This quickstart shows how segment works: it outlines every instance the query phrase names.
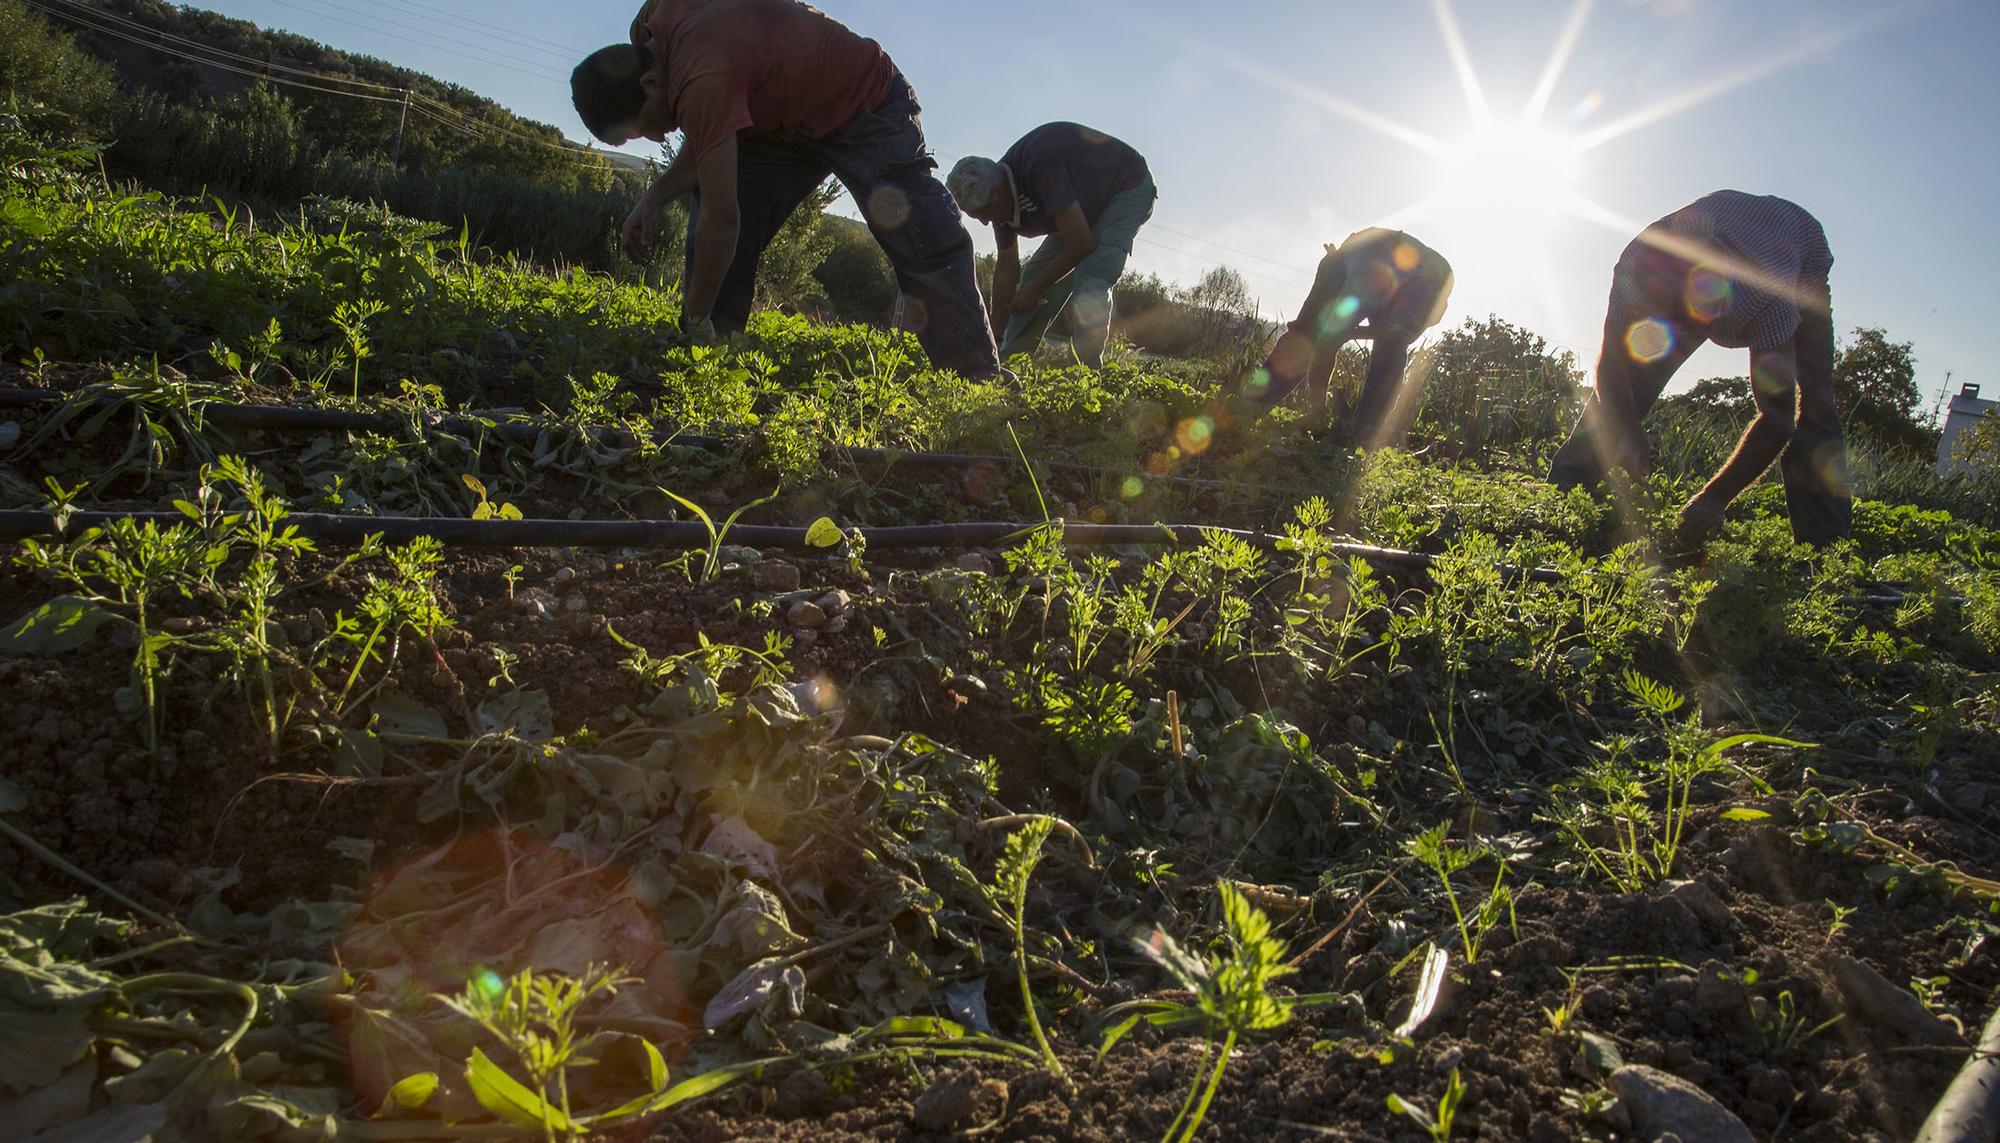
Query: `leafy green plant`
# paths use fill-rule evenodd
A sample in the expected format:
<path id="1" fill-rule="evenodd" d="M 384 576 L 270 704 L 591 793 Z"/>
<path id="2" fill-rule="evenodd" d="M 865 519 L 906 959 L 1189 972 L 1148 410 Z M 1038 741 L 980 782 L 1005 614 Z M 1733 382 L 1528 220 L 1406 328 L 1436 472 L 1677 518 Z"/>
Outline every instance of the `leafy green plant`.
<path id="1" fill-rule="evenodd" d="M 1761 744 L 1810 749 L 1813 745 L 1772 735 L 1747 733 L 1715 739 L 1701 727 L 1698 711 L 1679 719 L 1672 718 L 1685 704 L 1684 695 L 1630 670 L 1624 675 L 1628 695 L 1653 724 L 1661 742 L 1659 750 L 1647 750 L 1642 740 L 1628 735 L 1615 736 L 1603 745 L 1603 753 L 1560 791 L 1547 815 L 1601 874 L 1625 892 L 1638 891 L 1671 876 L 1692 816 L 1694 788 L 1705 776 L 1730 768 L 1726 753 L 1742 745 Z"/>
<path id="2" fill-rule="evenodd" d="M 1434 1111 L 1393 1093 L 1386 1097 L 1388 1109 L 1393 1113 L 1404 1115 L 1426 1132 L 1435 1143 L 1448 1143 L 1457 1111 L 1466 1090 L 1458 1068 L 1453 1068 L 1445 1090 L 1441 1095 Z"/>
<path id="3" fill-rule="evenodd" d="M 1189 1087 L 1181 1108 L 1162 1140 L 1183 1143 L 1193 1139 L 1202 1124 L 1240 1036 L 1279 1027 L 1290 1020 L 1300 1000 L 1272 993 L 1271 985 L 1294 970 L 1285 963 L 1285 944 L 1271 933 L 1270 919 L 1226 879 L 1217 883 L 1224 921 L 1224 950 L 1203 960 L 1186 952 L 1170 937 L 1158 931 L 1139 947 L 1195 996 L 1191 1005 L 1153 1003 L 1109 1028 L 1100 1045 L 1099 1060 L 1142 1021 L 1161 1028 L 1198 1023 L 1209 1037 L 1203 1063 Z"/>
<path id="4" fill-rule="evenodd" d="M 996 874 L 996 890 L 1009 912 L 1015 948 L 1015 964 L 1025 1018 L 1046 1070 L 1060 1077 L 1066 1076 L 1063 1065 L 1051 1047 L 1041 1022 L 1029 977 L 1025 913 L 1028 884 L 1034 869 L 1041 859 L 1043 847 L 1054 826 L 1054 819 L 1039 816 L 1008 836 Z"/>
<path id="5" fill-rule="evenodd" d="M 690 511 L 704 527 L 708 538 L 708 542 L 698 582 L 711 583 L 721 572 L 720 550 L 730 530 L 741 515 L 750 510 L 776 499 L 778 491 L 742 505 L 732 511 L 718 528 L 710 514 L 697 503 L 661 486 L 659 491 Z"/>
<path id="6" fill-rule="evenodd" d="M 1477 963 L 1486 934 L 1505 916 L 1511 926 L 1514 919 L 1514 900 L 1512 890 L 1505 885 L 1506 861 L 1495 849 L 1483 844 L 1452 844 L 1447 838 L 1449 822 L 1417 835 L 1405 844 L 1407 851 L 1436 875 L 1444 888 L 1461 938 L 1467 964 Z M 1452 880 L 1453 874 L 1487 858 L 1492 858 L 1496 866 L 1495 878 L 1469 918 L 1462 907 Z"/>

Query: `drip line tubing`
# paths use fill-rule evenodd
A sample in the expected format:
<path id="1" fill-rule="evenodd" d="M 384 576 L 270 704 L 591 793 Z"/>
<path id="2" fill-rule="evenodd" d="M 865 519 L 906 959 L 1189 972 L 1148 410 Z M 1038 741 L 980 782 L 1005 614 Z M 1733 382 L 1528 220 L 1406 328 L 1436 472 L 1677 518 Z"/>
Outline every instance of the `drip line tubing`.
<path id="1" fill-rule="evenodd" d="M 521 548 L 649 548 L 671 550 L 706 550 L 714 540 L 707 526 L 695 521 L 529 519 L 476 521 L 463 518 L 376 516 L 293 513 L 282 520 L 307 538 L 338 544 L 358 544 L 374 534 L 393 544 L 428 536 L 454 547 Z M 1019 540 L 1041 527 L 1058 527 L 1066 547 L 1196 545 L 1211 533 L 1229 536 L 1262 549 L 1275 549 L 1280 537 L 1264 533 L 1191 524 L 1116 525 L 1057 520 L 1049 522 L 978 522 L 860 528 L 867 550 L 995 547 Z M 0 511 L 0 540 L 71 536 L 122 518 L 163 528 L 189 522 L 180 512 L 73 511 L 59 530 L 54 514 L 37 511 Z M 726 542 L 756 548 L 814 550 L 805 527 L 737 524 L 722 537 Z M 1428 571 L 1435 559 L 1428 554 L 1350 543 L 1333 543 L 1330 554 Z M 1502 566 L 1505 574 L 1543 583 L 1558 583 L 1562 577 L 1556 569 Z"/>
<path id="2" fill-rule="evenodd" d="M 400 416 L 327 409 L 202 401 L 197 404 L 204 421 L 228 428 L 288 432 L 358 432 L 393 433 L 411 423 Z M 829 463 L 843 461 L 874 467 L 900 466 L 928 470 L 1020 468 L 1020 458 L 1001 455 L 924 452 L 897 449 L 827 446 L 823 452 Z M 547 434 L 565 426 L 492 418 L 426 414 L 417 423 L 427 431 L 470 437 L 482 432 L 497 432 L 515 443 L 532 447 Z M 660 430 L 653 437 L 659 446 L 680 446 L 707 452 L 725 452 L 741 443 L 727 438 Z M 28 408 L 62 402 L 69 394 L 42 389 L 0 388 L 0 408 Z M 1035 465 L 1051 473 L 1095 479 L 1121 480 L 1139 474 L 1074 462 L 1046 461 Z M 1144 476 L 1145 483 L 1209 490 L 1245 490 L 1257 487 L 1232 481 L 1169 476 Z M 590 426 L 581 430 L 601 443 L 615 447 L 636 444 L 636 437 L 625 428 Z M 116 398 L 102 397 L 99 404 L 113 403 Z"/>
<path id="3" fill-rule="evenodd" d="M 431 537 L 450 547 L 507 549 L 530 548 L 614 548 L 703 551 L 720 541 L 699 521 L 526 519 L 481 521 L 454 517 L 373 516 L 293 512 L 282 519 L 301 536 L 331 544 L 358 545 L 374 535 L 391 544 Z M 1039 528 L 1057 528 L 1066 547 L 1145 547 L 1199 545 L 1210 534 L 1224 535 L 1263 550 L 1275 550 L 1282 539 L 1272 534 L 1198 524 L 1117 525 L 1055 520 L 1044 522 L 975 522 L 857 528 L 869 550 L 958 549 L 1001 546 L 1022 540 Z M 123 518 L 162 528 L 189 523 L 181 512 L 72 511 L 59 527 L 54 513 L 28 510 L 0 510 L 0 542 L 36 538 L 71 538 Z M 720 536 L 731 545 L 799 551 L 827 551 L 810 541 L 805 527 L 737 524 Z M 1439 558 L 1430 554 L 1350 542 L 1330 542 L 1325 549 L 1330 555 L 1429 574 Z M 1507 581 L 1559 585 L 1565 580 L 1557 568 L 1500 564 L 1497 569 Z M 1842 597 L 1841 603 L 1852 606 L 1901 606 L 1908 595 L 1878 587 L 1872 593 Z M 1963 597 L 1945 597 L 1946 601 L 1963 604 Z"/>

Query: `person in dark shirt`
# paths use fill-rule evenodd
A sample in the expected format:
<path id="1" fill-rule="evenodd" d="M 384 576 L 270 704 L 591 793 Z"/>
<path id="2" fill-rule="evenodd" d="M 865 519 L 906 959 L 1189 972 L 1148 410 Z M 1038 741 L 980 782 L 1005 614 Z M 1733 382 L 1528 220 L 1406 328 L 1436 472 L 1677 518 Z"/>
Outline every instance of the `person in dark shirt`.
<path id="1" fill-rule="evenodd" d="M 1825 544 L 1847 536 L 1852 527 L 1843 430 L 1833 397 L 1834 341 L 1828 282 L 1833 259 L 1822 226 L 1809 212 L 1782 198 L 1726 190 L 1712 193 L 1654 223 L 1625 248 L 1615 268 L 1594 395 L 1573 435 L 1554 456 L 1549 478 L 1561 487 L 1595 484 L 1612 467 L 1643 480 L 1651 465 L 1641 421 L 1677 370 L 1704 341 L 1749 350 L 1756 414 L 1730 459 L 1680 512 L 1679 539 L 1692 547 L 1720 529 L 1726 506 L 1780 457 L 1793 536 L 1803 543 Z"/>
<path id="2" fill-rule="evenodd" d="M 1372 228 L 1355 233 L 1337 246 L 1328 245 L 1305 303 L 1247 384 L 1243 395 L 1254 407 L 1273 408 L 1303 384 L 1307 388 L 1308 419 L 1322 428 L 1327 422 L 1327 388 L 1340 350 L 1350 339 L 1373 339 L 1366 378 L 1346 434 L 1353 443 L 1374 447 L 1399 441 L 1406 426 L 1390 423 L 1400 406 L 1414 413 L 1414 402 L 1400 400 L 1410 346 L 1443 316 L 1454 282 L 1451 266 L 1441 255 L 1403 232 Z"/>
<path id="3" fill-rule="evenodd" d="M 934 365 L 977 379 L 1000 376 L 997 352 L 977 285 L 972 242 L 926 148 L 915 93 L 881 47 L 798 0 L 650 0 L 630 28 L 634 43 L 604 48 L 584 60 L 572 74 L 573 101 L 591 134 L 611 145 L 683 131 L 684 142 L 623 225 L 624 244 L 635 256 L 650 246 L 664 207 L 685 194 L 695 199 L 688 235 L 683 324 L 700 337 L 740 331 L 748 321 L 760 257 L 786 218 L 831 175 L 842 180 L 894 268 L 903 297 L 904 325 L 913 328 Z"/>
<path id="4" fill-rule="evenodd" d="M 962 159 L 947 178 L 947 186 L 964 213 L 994 227 L 997 249 L 991 316 L 1002 358 L 1028 350 L 1067 308 L 1075 355 L 1088 366 L 1100 366 L 1112 317 L 1112 290 L 1123 273 L 1139 229 L 1150 219 L 1157 192 L 1145 159 L 1132 147 L 1109 135 L 1073 122 L 1054 122 L 1030 130 L 996 161 L 978 156 Z M 1017 252 L 1019 236 L 1044 238 L 1024 267 Z"/>

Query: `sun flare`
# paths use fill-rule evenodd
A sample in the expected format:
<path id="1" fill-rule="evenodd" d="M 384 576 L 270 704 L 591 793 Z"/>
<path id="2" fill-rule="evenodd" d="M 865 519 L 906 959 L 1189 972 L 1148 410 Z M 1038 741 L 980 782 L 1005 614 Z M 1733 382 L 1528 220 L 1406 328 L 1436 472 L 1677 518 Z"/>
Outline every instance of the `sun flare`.
<path id="1" fill-rule="evenodd" d="M 1439 154 L 1436 215 L 1451 226 L 1483 231 L 1496 230 L 1514 234 L 1545 232 L 1567 213 L 1578 194 L 1578 149 L 1574 141 L 1537 125 L 1495 120 L 1481 125 Z"/>

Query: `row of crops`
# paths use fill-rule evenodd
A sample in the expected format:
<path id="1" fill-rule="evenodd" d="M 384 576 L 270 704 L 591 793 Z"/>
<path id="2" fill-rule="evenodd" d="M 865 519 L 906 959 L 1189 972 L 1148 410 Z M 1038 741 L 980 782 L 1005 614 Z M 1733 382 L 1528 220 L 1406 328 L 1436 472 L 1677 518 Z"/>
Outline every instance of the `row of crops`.
<path id="1" fill-rule="evenodd" d="M 1853 542 L 1822 553 L 1792 545 L 1777 487 L 1753 490 L 1703 561 L 1663 566 L 1658 546 L 1692 478 L 1668 472 L 1601 502 L 1515 472 L 1323 447 L 1290 419 L 1232 424 L 1224 376 L 1124 357 L 1102 371 L 1030 365 L 1005 389 L 931 371 L 907 336 L 765 313 L 728 346 L 677 345 L 670 294 L 492 260 L 450 233 L 330 200 L 277 219 L 105 185 L 89 155 L 9 124 L 0 133 L 0 388 L 31 390 L 0 410 L 0 511 L 11 521 L 0 601 L 0 1097 L 27 1138 L 882 1137 L 947 1132 L 1059 1137 L 1654 1138 L 1693 1086 L 1740 1126 L 1797 1140 L 1910 1136 L 1964 1060 L 1994 1000 L 2000 536 L 1936 512 L 1862 501 Z M 536 522 L 644 524 L 672 542 L 493 547 L 437 538 Z M 984 521 L 975 543 L 869 544 L 871 530 Z M 1141 525 L 1087 547 L 1085 525 Z M 315 417 L 222 415 L 245 404 Z M 451 521 L 415 535 L 389 517 Z"/>

